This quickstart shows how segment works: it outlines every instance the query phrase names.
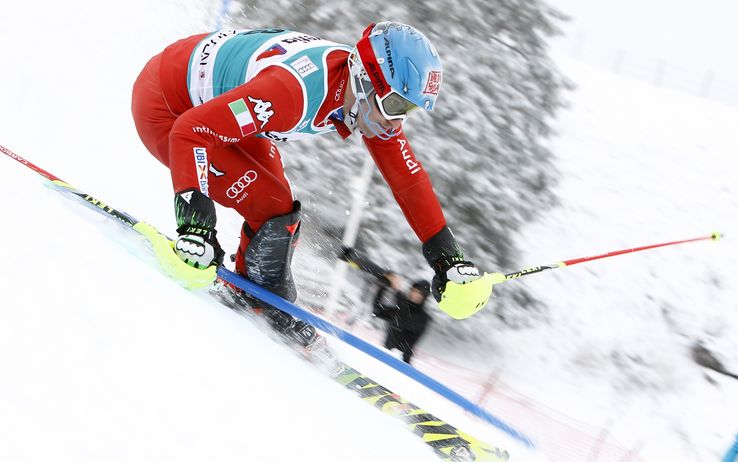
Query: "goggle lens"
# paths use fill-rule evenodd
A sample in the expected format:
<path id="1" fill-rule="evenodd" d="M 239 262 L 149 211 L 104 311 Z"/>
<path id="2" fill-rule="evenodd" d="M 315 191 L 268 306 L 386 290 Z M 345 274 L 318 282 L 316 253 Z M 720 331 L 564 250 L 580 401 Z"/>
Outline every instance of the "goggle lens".
<path id="1" fill-rule="evenodd" d="M 398 92 L 393 91 L 381 98 L 375 93 L 375 98 L 377 105 L 385 118 L 389 120 L 398 119 L 405 119 L 408 113 L 419 107 L 401 96 Z"/>

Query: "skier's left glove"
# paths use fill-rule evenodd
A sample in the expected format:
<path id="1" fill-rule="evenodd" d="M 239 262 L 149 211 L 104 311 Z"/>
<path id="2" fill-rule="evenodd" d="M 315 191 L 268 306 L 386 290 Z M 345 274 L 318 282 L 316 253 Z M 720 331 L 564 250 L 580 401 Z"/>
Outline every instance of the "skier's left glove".
<path id="1" fill-rule="evenodd" d="M 504 275 L 486 273 L 482 274 L 474 263 L 464 259 L 462 252 L 450 230 L 446 227 L 423 244 L 423 254 L 435 273 L 432 282 L 432 294 L 439 303 L 439 307 L 453 318 L 463 319 L 473 315 L 484 307 L 492 294 L 493 285 L 504 280 Z"/>
<path id="2" fill-rule="evenodd" d="M 437 262 L 437 266 L 439 269 L 434 276 L 433 280 L 432 289 L 435 297 L 439 302 L 443 292 L 445 289 L 446 283 L 450 281 L 457 284 L 466 284 L 477 280 L 481 277 L 479 269 L 471 261 L 459 261 L 454 259 Z"/>

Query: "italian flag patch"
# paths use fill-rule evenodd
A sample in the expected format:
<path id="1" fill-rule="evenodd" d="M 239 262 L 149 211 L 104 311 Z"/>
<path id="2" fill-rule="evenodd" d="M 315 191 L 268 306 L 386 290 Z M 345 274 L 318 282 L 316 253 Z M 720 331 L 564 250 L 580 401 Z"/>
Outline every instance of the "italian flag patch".
<path id="1" fill-rule="evenodd" d="M 257 131 L 253 118 L 250 113 L 243 98 L 242 98 L 228 104 L 228 105 L 234 116 L 240 128 L 243 137 L 253 134 Z"/>

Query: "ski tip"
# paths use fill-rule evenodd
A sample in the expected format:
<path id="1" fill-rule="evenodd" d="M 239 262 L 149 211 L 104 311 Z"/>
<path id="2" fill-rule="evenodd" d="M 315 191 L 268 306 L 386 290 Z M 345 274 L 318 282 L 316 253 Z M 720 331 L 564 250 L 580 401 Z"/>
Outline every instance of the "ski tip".
<path id="1" fill-rule="evenodd" d="M 714 232 L 711 234 L 711 238 L 713 241 L 717 241 L 723 238 L 724 236 L 722 233 L 718 232 Z"/>

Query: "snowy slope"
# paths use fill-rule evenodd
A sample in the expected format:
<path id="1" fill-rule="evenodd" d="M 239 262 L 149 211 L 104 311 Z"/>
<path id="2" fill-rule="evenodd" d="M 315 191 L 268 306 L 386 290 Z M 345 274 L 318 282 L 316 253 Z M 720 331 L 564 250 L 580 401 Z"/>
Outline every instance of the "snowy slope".
<path id="1" fill-rule="evenodd" d="M 3 155 L 0 159 L 2 208 L 6 263 L 0 270 L 0 460 L 26 461 L 55 460 L 204 460 L 315 461 L 438 460 L 431 450 L 401 422 L 383 415 L 313 369 L 248 321 L 216 303 L 206 295 L 186 292 L 158 272 L 140 237 L 47 186 L 40 176 Z M 25 36 L 7 58 L 20 65 L 18 74 L 2 74 L 3 88 L 14 88 L 0 117 L 1 143 L 84 191 L 173 235 L 169 174 L 143 151 L 133 128 L 129 110 L 130 87 L 145 60 L 179 37 L 204 30 L 221 2 L 133 2 L 101 8 L 97 1 L 40 4 L 43 16 L 35 17 L 34 31 L 63 30 L 54 34 L 23 33 L 27 27 L 17 20 L 26 13 L 20 5 L 14 22 L 4 15 L 0 29 L 6 42 L 13 36 Z M 443 400 L 339 344 L 344 359 L 430 411 L 482 439 L 510 450 L 518 460 L 526 460 L 494 430 L 470 419 Z M 222 215 L 221 225 L 237 227 L 237 218 Z"/>
<path id="2" fill-rule="evenodd" d="M 6 179 L 0 185 L 0 194 L 10 197 L 20 190 L 22 199 L 9 202 L 3 210 L 23 232 L 5 252 L 11 263 L 0 270 L 3 292 L 0 319 L 0 369 L 5 373 L 0 386 L 0 460 L 205 460 L 316 461 L 437 460 L 437 456 L 399 421 L 382 414 L 324 376 L 248 320 L 223 307 L 205 293 L 190 293 L 162 275 L 141 237 L 90 208 L 74 196 L 56 190 L 30 170 L 4 156 L 0 160 Z M 424 408 L 477 437 L 509 451 L 518 461 L 539 460 L 496 430 L 466 417 L 459 409 L 425 389 L 337 341 L 332 341 L 341 358 Z"/>
<path id="3" fill-rule="evenodd" d="M 422 349 L 481 371 L 497 370 L 503 382 L 567 415 L 604 428 L 627 447 L 639 447 L 643 460 L 716 460 L 737 434 L 738 384 L 703 370 L 689 359 L 689 346 L 698 339 L 707 342 L 733 370 L 737 370 L 738 289 L 731 272 L 738 262 L 738 190 L 735 182 L 738 110 L 618 78 L 564 61 L 565 71 L 581 86 L 560 122 L 561 137 L 554 141 L 563 180 L 559 192 L 563 204 L 519 236 L 526 255 L 519 268 L 622 248 L 722 231 L 729 237 L 722 242 L 694 244 L 616 258 L 520 279 L 551 308 L 551 323 L 530 329 L 495 331 L 493 351 L 423 339 Z M 0 460 L 347 460 L 344 451 L 353 450 L 352 460 L 434 460 L 434 456 L 399 424 L 371 409 L 322 377 L 240 317 L 168 282 L 144 259 L 134 236 L 43 186 L 34 174 L 2 155 L 0 162 L 5 265 L 0 268 Z M 5 5 L 0 25 L 5 61 L 19 66 L 0 74 L 4 97 L 0 118 L 0 142 L 76 186 L 172 235 L 171 188 L 166 170 L 142 150 L 129 115 L 130 86 L 146 59 L 177 38 L 208 29 L 220 7 L 218 0 L 99 3 L 77 0 L 66 2 L 38 2 L 32 15 L 24 4 Z M 488 427 L 456 415 L 453 408 L 374 363 L 359 364 L 398 392 L 492 443 L 501 438 Z M 234 249 L 238 218 L 222 213 L 219 218 L 225 245 Z M 279 401 L 291 393 L 296 399 Z"/>
<path id="4" fill-rule="evenodd" d="M 721 242 L 692 243 L 587 263 L 518 280 L 545 302 L 550 311 L 550 321 L 533 329 L 496 331 L 493 359 L 480 353 L 468 362 L 480 369 L 497 370 L 503 380 L 516 390 L 565 414 L 602 429 L 601 433 L 638 452 L 645 460 L 717 460 L 729 446 L 738 430 L 734 414 L 738 406 L 738 381 L 701 369 L 690 357 L 690 347 L 700 341 L 712 348 L 730 370 L 738 371 L 738 285 L 732 271 L 738 263 L 738 163 L 734 157 L 738 149 L 738 109 L 643 84 L 561 59 L 564 72 L 579 85 L 572 95 L 572 108 L 563 114 L 558 125 L 562 135 L 554 142 L 562 179 L 559 192 L 563 204 L 530 228 L 520 238 L 526 253 L 520 268 L 643 245 L 707 235 L 715 229 L 727 235 Z"/>
<path id="5" fill-rule="evenodd" d="M 1 272 L 3 295 L 0 316 L 0 417 L 0 460 L 265 460 L 346 460 L 346 454 L 356 452 L 356 460 L 382 460 L 388 448 L 398 460 L 435 460 L 434 456 L 399 423 L 382 415 L 320 375 L 288 350 L 274 342 L 245 319 L 199 295 L 186 292 L 168 280 L 138 255 L 146 249 L 131 232 L 42 186 L 38 180 L 4 159 L 0 160 L 6 177 L 0 190 L 5 197 L 16 194 L 19 200 L 4 204 L 3 213 L 22 231 L 7 248 L 13 255 Z"/>

